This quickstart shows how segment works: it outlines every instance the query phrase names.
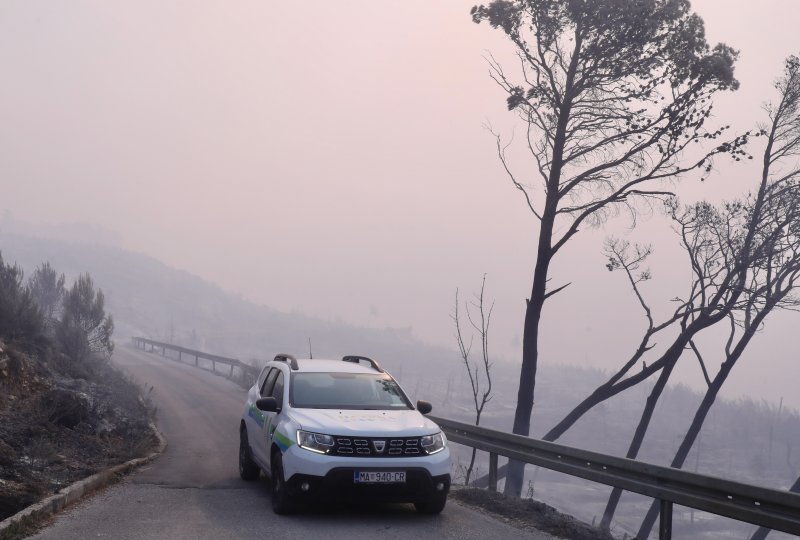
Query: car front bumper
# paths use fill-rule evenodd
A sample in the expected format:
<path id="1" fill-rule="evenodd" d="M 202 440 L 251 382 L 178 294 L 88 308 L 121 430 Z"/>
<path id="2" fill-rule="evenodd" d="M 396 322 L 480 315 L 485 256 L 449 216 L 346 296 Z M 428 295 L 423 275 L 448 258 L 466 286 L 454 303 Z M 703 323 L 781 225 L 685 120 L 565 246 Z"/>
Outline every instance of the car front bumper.
<path id="1" fill-rule="evenodd" d="M 425 469 L 382 467 L 376 468 L 354 467 L 332 469 L 324 476 L 301 474 L 295 474 L 287 482 L 287 488 L 293 497 L 310 501 L 329 500 L 384 502 L 393 502 L 400 503 L 429 501 L 439 497 L 446 496 L 449 491 L 451 478 L 449 474 L 433 476 Z M 354 474 L 358 471 L 371 471 L 369 470 L 392 471 L 401 470 L 406 472 L 406 481 L 399 483 L 385 483 L 367 484 L 354 482 Z"/>
<path id="2" fill-rule="evenodd" d="M 352 457 L 318 454 L 293 445 L 283 453 L 282 460 L 287 487 L 293 494 L 306 498 L 313 498 L 317 495 L 327 494 L 335 498 L 378 500 L 384 502 L 410 502 L 428 500 L 448 493 L 450 486 L 451 461 L 449 448 L 432 455 L 409 457 Z M 354 482 L 354 473 L 361 471 L 403 471 L 407 473 L 405 482 L 368 484 Z"/>

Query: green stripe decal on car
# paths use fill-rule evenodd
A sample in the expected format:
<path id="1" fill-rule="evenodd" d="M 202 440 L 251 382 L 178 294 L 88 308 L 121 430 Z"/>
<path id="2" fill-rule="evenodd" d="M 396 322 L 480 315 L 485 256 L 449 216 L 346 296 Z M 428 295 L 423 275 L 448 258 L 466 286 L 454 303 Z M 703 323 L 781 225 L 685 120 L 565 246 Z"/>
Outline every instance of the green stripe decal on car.
<path id="1" fill-rule="evenodd" d="M 248 412 L 248 416 L 254 420 L 259 426 L 259 427 L 263 427 L 265 422 L 265 418 L 262 412 L 254 405 L 250 405 Z"/>
<path id="2" fill-rule="evenodd" d="M 275 430 L 273 440 L 275 442 L 282 452 L 284 452 L 291 446 L 296 443 L 288 438 L 279 431 Z"/>

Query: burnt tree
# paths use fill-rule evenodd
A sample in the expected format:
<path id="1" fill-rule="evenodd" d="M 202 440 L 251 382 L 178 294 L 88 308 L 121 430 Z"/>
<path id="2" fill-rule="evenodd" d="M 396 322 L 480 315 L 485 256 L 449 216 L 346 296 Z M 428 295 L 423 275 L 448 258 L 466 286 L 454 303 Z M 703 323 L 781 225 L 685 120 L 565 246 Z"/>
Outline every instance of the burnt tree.
<path id="1" fill-rule="evenodd" d="M 691 12 L 688 0 L 598 0 L 591 2 L 572 0 L 499 0 L 472 8 L 472 19 L 502 30 L 514 46 L 519 62 L 518 75 L 513 77 L 490 56 L 491 75 L 507 94 L 508 109 L 518 113 L 526 127 L 525 148 L 533 159 L 532 175 L 520 176 L 513 170 L 506 146 L 497 138 L 498 156 L 513 185 L 523 193 L 527 206 L 539 222 L 537 254 L 523 328 L 523 354 L 513 433 L 529 435 L 538 360 L 539 326 L 545 301 L 568 285 L 547 288 L 551 260 L 582 227 L 599 222 L 622 204 L 635 216 L 637 201 L 668 195 L 659 180 L 675 179 L 694 169 L 709 167 L 713 154 L 738 152 L 741 138 L 715 145 L 711 151 L 697 153 L 695 142 L 718 138 L 722 131 L 705 128 L 715 92 L 738 87 L 732 71 L 737 53 L 722 43 L 712 48 L 706 43 L 702 19 Z M 520 496 L 525 464 L 511 461 L 504 493 Z"/>
<path id="2" fill-rule="evenodd" d="M 742 213 L 754 233 L 753 249 L 748 255 L 751 262 L 743 293 L 744 302 L 742 308 L 729 315 L 731 325 L 729 336 L 724 346 L 724 360 L 712 381 L 709 377 L 703 357 L 697 347 L 693 345 L 692 349 L 701 365 L 708 388 L 688 430 L 671 464 L 675 468 L 682 467 L 720 390 L 748 345 L 773 309 L 798 309 L 800 301 L 793 293 L 800 277 L 800 150 L 800 61 L 794 56 L 787 59 L 783 77 L 775 84 L 780 96 L 778 104 L 766 107 L 771 123 L 765 127 L 766 143 L 763 159 L 761 182 L 762 203 L 756 216 L 754 197 L 740 204 L 728 204 L 725 210 L 726 215 Z M 736 235 L 742 236 L 740 227 L 730 226 L 736 219 L 722 219 L 721 215 L 715 220 L 726 225 L 716 229 L 730 245 L 737 242 Z M 659 510 L 654 502 L 640 527 L 637 538 L 648 538 Z M 766 538 L 766 529 L 761 528 L 753 538 Z"/>
<path id="3" fill-rule="evenodd" d="M 491 401 L 492 393 L 491 364 L 489 354 L 489 331 L 494 303 L 487 307 L 484 296 L 485 290 L 486 274 L 482 280 L 480 292 L 476 295 L 473 301 L 465 304 L 465 311 L 471 327 L 478 334 L 480 341 L 480 366 L 470 360 L 474 334 L 470 339 L 468 345 L 465 340 L 461 325 L 459 298 L 456 290 L 454 311 L 452 317 L 455 329 L 457 342 L 464 367 L 468 375 L 475 413 L 475 426 L 479 425 L 484 408 Z M 473 471 L 477 450 L 473 447 L 470 461 L 465 474 L 465 485 L 468 485 Z M 472 310 L 477 310 L 477 315 L 473 319 Z"/>

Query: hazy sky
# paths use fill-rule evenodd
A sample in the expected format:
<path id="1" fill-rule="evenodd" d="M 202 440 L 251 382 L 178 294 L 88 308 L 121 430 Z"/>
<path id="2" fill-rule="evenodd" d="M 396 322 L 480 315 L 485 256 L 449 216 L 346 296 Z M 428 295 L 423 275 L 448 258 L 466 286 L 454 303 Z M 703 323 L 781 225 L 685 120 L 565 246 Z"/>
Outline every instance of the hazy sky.
<path id="1" fill-rule="evenodd" d="M 509 137 L 517 123 L 505 109 L 504 96 L 489 78 L 483 56 L 487 50 L 508 62 L 510 49 L 498 31 L 470 22 L 471 1 L 346 1 L 342 2 L 78 1 L 4 0 L 0 5 L 0 187 L 0 209 L 22 220 L 52 223 L 89 223 L 116 232 L 124 245 L 211 280 L 250 299 L 282 309 L 372 326 L 412 327 L 415 335 L 428 342 L 453 345 L 450 315 L 456 286 L 466 296 L 487 272 L 487 294 L 496 299 L 491 348 L 509 359 L 518 359 L 525 299 L 530 288 L 536 223 L 502 173 L 485 123 Z M 630 234 L 622 217 L 597 230 L 587 230 L 555 263 L 554 283 L 575 282 L 545 308 L 544 358 L 611 368 L 633 349 L 644 320 L 620 275 L 605 272 L 600 245 L 608 233 L 655 241 L 653 298 L 664 300 L 683 292 L 685 264 L 664 221 L 655 217 Z M 710 42 L 724 41 L 742 51 L 736 70 L 742 89 L 718 101 L 717 120 L 744 131 L 761 118 L 760 104 L 771 97 L 771 85 L 786 55 L 799 52 L 797 0 L 743 2 L 697 0 L 693 6 L 705 19 Z M 746 392 L 775 401 L 796 394 L 797 369 L 790 378 L 783 372 L 797 362 L 797 317 L 775 316 L 731 378 L 729 396 Z M 689 178 L 678 189 L 686 198 L 717 197 L 744 191 L 752 177 L 745 168 L 725 168 L 703 184 Z M 700 370 L 685 360 L 682 380 L 697 380 Z"/>

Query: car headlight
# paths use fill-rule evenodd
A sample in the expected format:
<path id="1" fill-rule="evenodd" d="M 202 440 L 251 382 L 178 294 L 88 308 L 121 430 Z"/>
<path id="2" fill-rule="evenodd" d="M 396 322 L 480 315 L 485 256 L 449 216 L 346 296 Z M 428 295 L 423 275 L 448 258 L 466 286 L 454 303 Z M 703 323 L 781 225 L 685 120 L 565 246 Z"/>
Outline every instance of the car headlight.
<path id="1" fill-rule="evenodd" d="M 297 443 L 300 447 L 313 452 L 323 454 L 329 453 L 334 448 L 334 440 L 332 436 L 328 435 L 310 432 L 302 430 L 298 430 L 296 435 Z"/>
<path id="2" fill-rule="evenodd" d="M 430 435 L 421 437 L 420 443 L 422 447 L 428 455 L 434 454 L 444 450 L 446 443 L 446 439 L 442 431 L 432 435 Z"/>

